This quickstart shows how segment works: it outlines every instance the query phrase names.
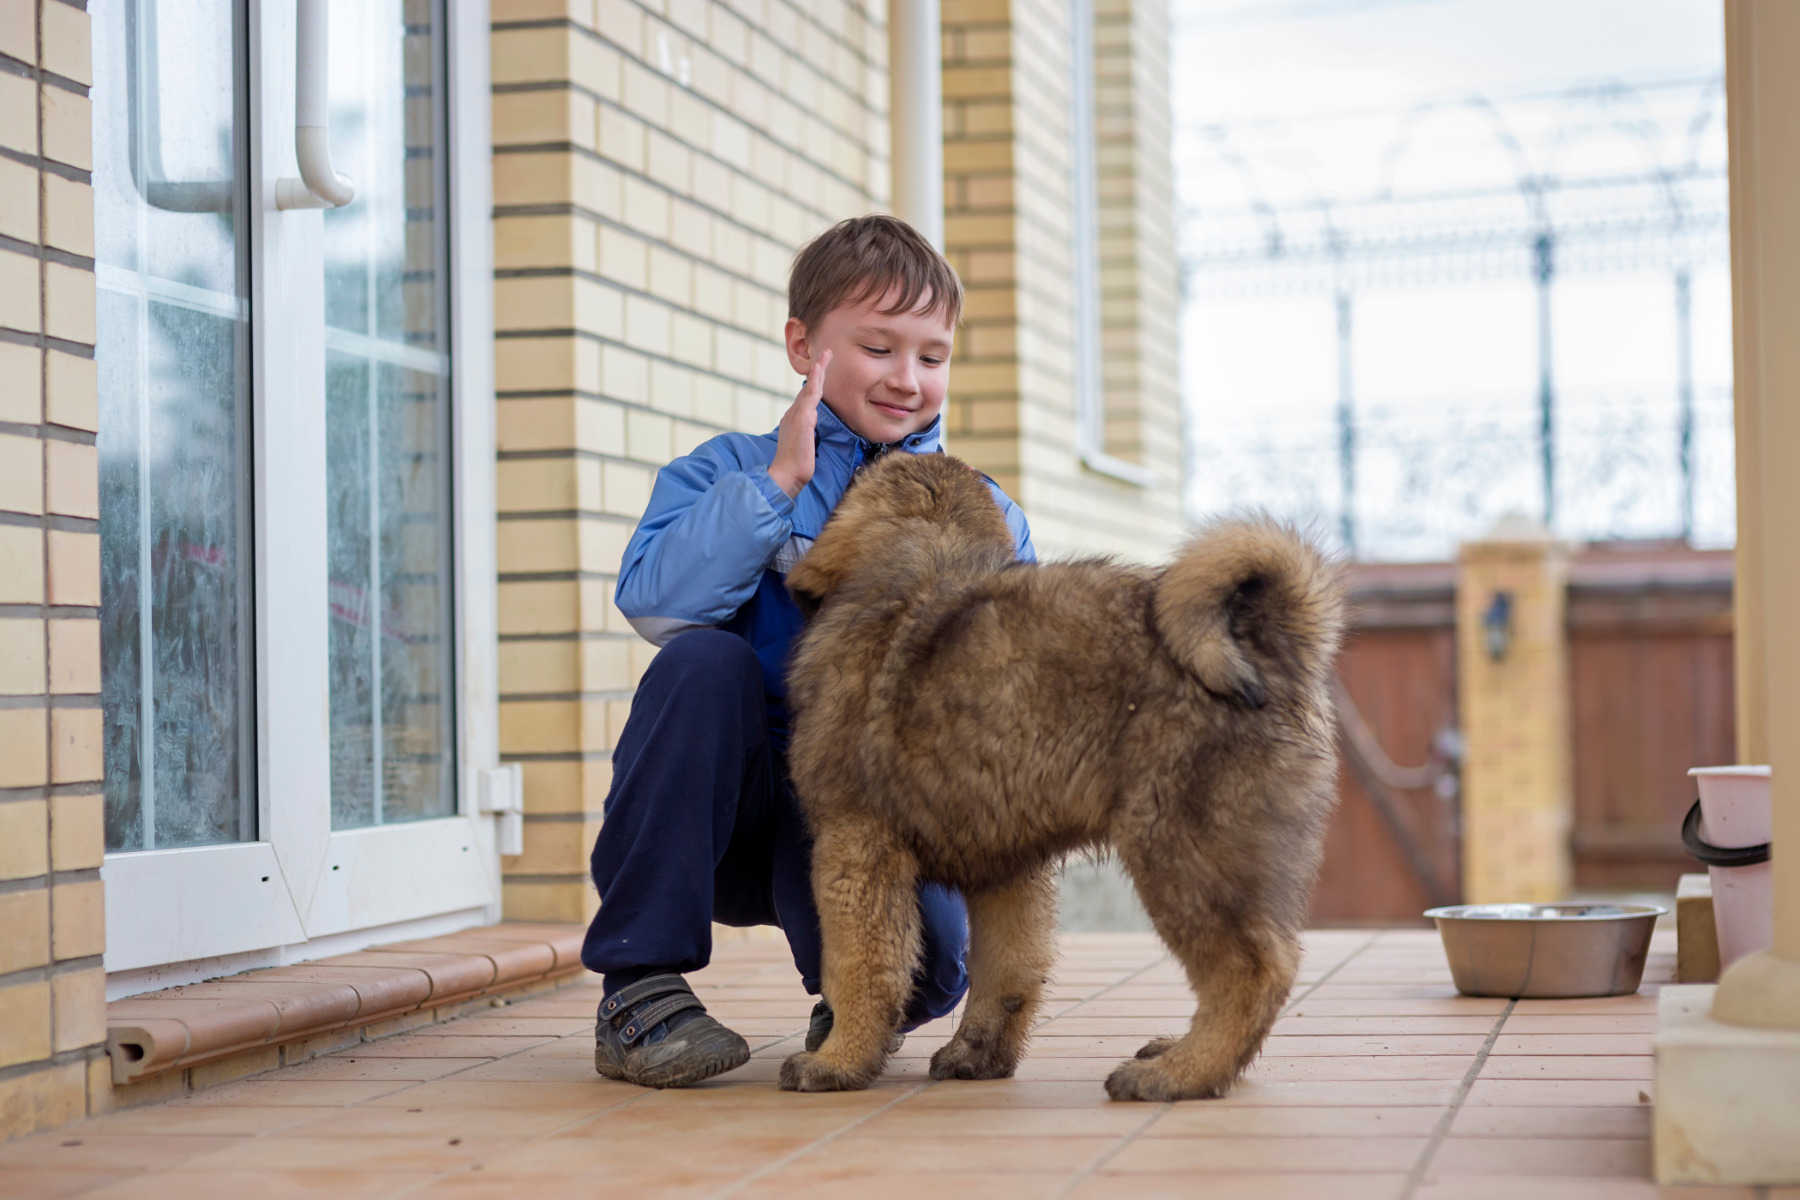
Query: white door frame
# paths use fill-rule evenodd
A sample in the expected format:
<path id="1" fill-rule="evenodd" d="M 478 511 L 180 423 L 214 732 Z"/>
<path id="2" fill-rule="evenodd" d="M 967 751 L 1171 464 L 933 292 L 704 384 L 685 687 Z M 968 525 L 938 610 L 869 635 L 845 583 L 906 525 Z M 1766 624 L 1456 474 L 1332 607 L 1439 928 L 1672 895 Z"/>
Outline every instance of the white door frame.
<path id="1" fill-rule="evenodd" d="M 249 0 L 252 354 L 258 842 L 108 855 L 101 874 L 107 885 L 107 971 L 120 973 L 114 995 L 178 980 L 180 963 L 229 958 L 236 968 L 313 956 L 307 952 L 336 953 L 361 944 L 499 920 L 500 868 L 492 819 L 477 813 L 482 774 L 498 765 L 497 608 L 495 537 L 489 16 L 487 0 L 446 0 L 455 651 L 457 710 L 456 816 L 336 832 L 330 830 L 329 649 L 322 214 L 316 210 L 275 210 L 275 181 L 294 174 L 295 8 L 291 0 Z"/>

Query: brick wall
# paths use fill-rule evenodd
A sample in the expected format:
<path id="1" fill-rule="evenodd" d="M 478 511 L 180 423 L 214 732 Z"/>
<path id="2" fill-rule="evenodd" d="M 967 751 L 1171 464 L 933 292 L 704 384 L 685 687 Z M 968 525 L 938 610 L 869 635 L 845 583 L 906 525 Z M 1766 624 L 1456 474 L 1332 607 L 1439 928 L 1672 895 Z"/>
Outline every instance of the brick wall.
<path id="1" fill-rule="evenodd" d="M 786 273 L 793 251 L 831 221 L 884 207 L 887 196 L 886 31 L 878 12 L 841 0 L 676 0 L 661 8 L 620 0 L 496 0 L 493 43 L 498 358 L 502 754 L 526 766 L 526 848 L 506 865 L 506 913 L 532 919 L 584 920 L 595 901 L 584 872 L 610 777 L 609 754 L 651 650 L 610 605 L 617 565 L 659 466 L 723 429 L 771 429 L 797 386 L 780 348 Z M 1024 505 L 1046 554 L 1095 549 L 1157 558 L 1180 533 L 1179 473 L 1166 5 L 1102 0 L 1095 27 L 1107 448 L 1152 468 L 1158 482 L 1144 489 L 1089 471 L 1075 451 L 1068 9 L 1060 0 L 949 0 L 944 9 L 947 250 L 970 290 L 945 422 L 950 448 L 988 470 Z"/>
<path id="2" fill-rule="evenodd" d="M 110 1094 L 104 1027 L 101 760 L 98 515 L 94 342 L 95 307 L 90 146 L 88 17 L 81 6 L 57 0 L 0 0 L 0 1139 L 64 1123 L 104 1106 Z"/>
<path id="3" fill-rule="evenodd" d="M 952 449 L 991 473 L 1024 506 L 1045 555 L 1095 550 L 1151 559 L 1162 557 L 1179 534 L 1181 462 L 1174 347 L 1175 287 L 1167 87 L 1167 10 L 1154 2 L 1107 0 L 1096 7 L 1095 48 L 1103 345 L 1108 450 L 1151 468 L 1157 481 L 1145 489 L 1084 467 L 1077 452 L 1071 150 L 1069 5 L 1063 0 L 946 0 L 943 4 L 947 253 L 965 280 L 970 298 L 954 367 L 947 430 Z"/>
<path id="4" fill-rule="evenodd" d="M 798 247 L 833 221 L 881 208 L 887 199 L 886 32 L 865 7 L 842 0 L 672 0 L 664 7 L 619 0 L 496 0 L 493 7 L 501 732 L 503 755 L 526 770 L 525 854 L 504 861 L 507 916 L 582 921 L 595 901 L 585 870 L 610 776 L 609 753 L 652 647 L 636 638 L 610 601 L 618 564 L 659 466 L 722 430 L 770 430 L 798 387 L 781 347 L 787 266 Z"/>
<path id="5" fill-rule="evenodd" d="M 1469 903 L 1550 902 L 1565 899 L 1573 881 L 1570 837 L 1573 820 L 1572 746 L 1566 618 L 1568 550 L 1538 530 L 1505 523 L 1485 540 L 1464 544 L 1459 555 L 1456 608 L 1459 711 L 1467 749 L 1462 778 L 1464 900 Z M 1483 617 L 1500 591 L 1511 595 L 1510 644 L 1498 661 L 1488 653 Z"/>

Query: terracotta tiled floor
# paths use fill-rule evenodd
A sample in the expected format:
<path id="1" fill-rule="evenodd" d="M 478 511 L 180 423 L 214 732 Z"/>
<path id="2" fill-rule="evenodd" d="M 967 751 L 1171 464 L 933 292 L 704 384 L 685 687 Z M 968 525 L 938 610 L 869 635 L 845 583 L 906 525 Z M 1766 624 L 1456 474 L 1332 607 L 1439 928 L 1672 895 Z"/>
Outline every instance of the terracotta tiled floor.
<path id="1" fill-rule="evenodd" d="M 0 1196 L 278 1200 L 302 1196 L 558 1200 L 563 1197 L 899 1198 L 1293 1197 L 1399 1200 L 1627 1200 L 1664 1195 L 1751 1198 L 1754 1189 L 1658 1189 L 1648 1181 L 1654 991 L 1672 972 L 1673 935 L 1660 934 L 1642 994 L 1611 1000 L 1518 1003 L 1457 997 L 1434 932 L 1314 932 L 1300 985 L 1251 1074 L 1227 1099 L 1171 1105 L 1109 1104 L 1100 1081 L 1148 1036 L 1181 1031 L 1192 1006 L 1178 970 L 1147 934 L 1068 936 L 1043 1025 L 1014 1081 L 931 1083 L 924 1061 L 951 1029 L 946 1021 L 913 1035 L 883 1081 L 865 1093 L 799 1096 L 775 1090 L 779 1061 L 798 1046 L 811 1004 L 778 942 L 730 945 L 693 981 L 714 1012 L 749 1038 L 757 1052 L 748 1066 L 696 1089 L 656 1093 L 598 1079 L 591 1069 L 593 982 L 156 1106 L 124 1112 L 0 1147 Z"/>

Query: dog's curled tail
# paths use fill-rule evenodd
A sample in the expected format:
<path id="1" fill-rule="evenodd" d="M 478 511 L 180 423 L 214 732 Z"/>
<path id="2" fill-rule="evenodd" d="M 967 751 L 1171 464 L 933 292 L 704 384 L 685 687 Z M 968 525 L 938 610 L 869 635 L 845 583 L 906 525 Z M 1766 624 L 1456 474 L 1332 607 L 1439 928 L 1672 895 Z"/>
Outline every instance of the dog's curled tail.
<path id="1" fill-rule="evenodd" d="M 1155 583 L 1154 624 L 1168 651 L 1210 691 L 1257 709 L 1272 701 L 1297 699 L 1323 684 L 1342 637 L 1344 587 L 1337 567 L 1295 530 L 1268 518 L 1225 518 L 1210 523 L 1185 545 Z"/>

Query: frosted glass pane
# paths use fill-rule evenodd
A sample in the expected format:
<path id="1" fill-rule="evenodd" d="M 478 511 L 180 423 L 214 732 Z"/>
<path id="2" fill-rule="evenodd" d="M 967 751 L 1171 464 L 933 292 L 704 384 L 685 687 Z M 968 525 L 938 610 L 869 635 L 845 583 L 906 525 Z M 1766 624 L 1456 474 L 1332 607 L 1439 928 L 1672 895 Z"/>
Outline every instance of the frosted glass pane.
<path id="1" fill-rule="evenodd" d="M 106 842 L 115 851 L 202 845 L 255 838 L 250 671 L 247 320 L 239 174 L 240 29 L 230 0 L 170 3 L 91 0 L 95 72 L 93 103 L 99 399 Z"/>
<path id="2" fill-rule="evenodd" d="M 331 630 L 331 759 L 333 828 L 347 828 L 450 815 L 455 812 L 450 583 L 449 379 L 444 340 L 441 113 L 439 16 L 421 0 L 371 0 L 363 4 L 334 6 L 331 19 L 333 78 L 331 133 L 334 161 L 358 186 L 357 200 L 325 215 L 329 571 Z"/>

